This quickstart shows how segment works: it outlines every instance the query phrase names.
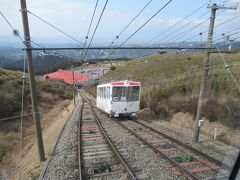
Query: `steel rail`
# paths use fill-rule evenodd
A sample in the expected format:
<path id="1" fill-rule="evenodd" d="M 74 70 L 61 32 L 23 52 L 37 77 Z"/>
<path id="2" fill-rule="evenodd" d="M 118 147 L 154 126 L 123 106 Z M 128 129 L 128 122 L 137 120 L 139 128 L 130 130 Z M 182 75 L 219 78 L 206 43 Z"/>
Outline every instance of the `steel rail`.
<path id="1" fill-rule="evenodd" d="M 192 151 L 196 154 L 200 155 L 214 163 L 221 167 L 221 166 L 229 170 L 233 169 L 229 166 L 209 156 L 194 148 L 192 148 L 192 147 L 185 144 L 167 135 L 149 126 L 148 126 L 145 124 L 138 121 L 133 121 L 145 127 L 146 128 L 147 128 L 156 133 L 172 141 L 173 141 L 178 144 Z"/>
<path id="2" fill-rule="evenodd" d="M 91 110 L 98 125 L 105 138 L 110 146 L 110 147 L 121 163 L 132 180 L 137 180 L 137 178 L 128 166 L 127 164 L 119 152 L 115 147 L 113 144 L 112 140 L 109 137 L 103 127 L 100 121 L 93 108 L 93 107 L 92 103 L 88 100 L 87 96 L 83 93 L 85 96 L 89 104 L 90 104 Z"/>
<path id="3" fill-rule="evenodd" d="M 80 117 L 78 127 L 78 157 L 79 173 L 79 180 L 82 180 L 83 179 L 82 172 L 82 166 L 81 161 L 82 163 L 81 158 L 81 135 L 82 119 L 82 114 L 84 106 L 84 102 L 85 103 L 83 98 L 82 97 L 81 95 L 82 102 L 80 114 Z"/>
<path id="4" fill-rule="evenodd" d="M 141 137 L 133 131 L 123 124 L 113 118 L 111 118 L 112 120 L 121 126 L 128 131 L 138 139 L 141 141 L 156 153 L 160 155 L 161 157 L 165 159 L 175 167 L 185 174 L 186 176 L 192 180 L 197 180 L 200 179 L 196 177 L 196 176 L 189 172 L 181 166 L 180 167 L 179 163 L 169 157 L 163 153 L 158 149 L 150 143 Z"/>

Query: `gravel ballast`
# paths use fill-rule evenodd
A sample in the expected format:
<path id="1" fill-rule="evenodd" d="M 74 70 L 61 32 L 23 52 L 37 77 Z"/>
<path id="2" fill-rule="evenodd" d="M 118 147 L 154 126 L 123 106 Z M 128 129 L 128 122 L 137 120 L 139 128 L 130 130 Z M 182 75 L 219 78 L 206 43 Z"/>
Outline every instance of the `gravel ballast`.
<path id="1" fill-rule="evenodd" d="M 101 121 L 101 122 L 117 149 L 125 149 L 125 153 L 126 152 L 123 156 L 127 161 L 127 162 L 132 170 L 136 170 L 135 172 L 139 178 L 148 179 L 176 179 L 171 172 L 174 169 L 167 169 L 164 167 L 166 164 L 165 160 L 164 160 L 158 156 L 151 150 L 147 147 L 139 142 L 136 138 L 129 133 L 124 130 L 123 128 L 113 121 L 101 113 L 97 113 Z"/>
<path id="2" fill-rule="evenodd" d="M 43 175 L 42 179 L 50 179 L 52 180 L 57 179 L 55 180 L 70 178 L 77 179 L 78 177 L 78 163 L 77 152 L 78 154 L 77 147 L 77 139 L 78 125 L 80 116 L 81 102 L 79 102 L 75 109 L 67 121 L 62 133 L 59 137 L 59 139 L 53 152 L 49 157 L 48 161 L 49 161 L 46 171 L 45 175 Z"/>

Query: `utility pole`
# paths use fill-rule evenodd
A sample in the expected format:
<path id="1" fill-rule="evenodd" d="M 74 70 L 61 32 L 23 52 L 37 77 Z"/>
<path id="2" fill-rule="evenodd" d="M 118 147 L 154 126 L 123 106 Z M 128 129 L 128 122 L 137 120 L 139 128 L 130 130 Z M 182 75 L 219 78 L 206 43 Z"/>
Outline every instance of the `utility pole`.
<path id="1" fill-rule="evenodd" d="M 75 93 L 75 80 L 74 71 L 74 67 L 72 64 L 72 73 L 73 87 L 73 94 L 74 106 L 76 106 Z"/>
<path id="2" fill-rule="evenodd" d="M 211 14 L 209 27 L 208 36 L 208 40 L 207 47 L 204 60 L 204 67 L 203 71 L 201 84 L 200 88 L 198 104 L 196 117 L 194 133 L 193 140 L 194 142 L 198 142 L 200 129 L 199 121 L 201 117 L 202 110 L 203 104 L 203 98 L 208 77 L 208 72 L 210 61 L 210 47 L 212 46 L 213 40 L 213 36 L 214 26 L 216 15 L 216 11 L 219 9 L 235 9 L 236 11 L 236 7 L 224 7 L 224 5 L 222 3 L 220 6 L 214 3 L 211 6 L 209 2 L 208 8 L 211 8 Z"/>
<path id="3" fill-rule="evenodd" d="M 32 106 L 32 110 L 35 127 L 35 131 L 37 144 L 38 148 L 39 159 L 41 162 L 45 160 L 44 147 L 43 143 L 41 127 L 40 118 L 38 107 L 38 103 L 36 97 L 35 78 L 33 70 L 32 59 L 32 55 L 30 34 L 28 20 L 27 9 L 26 4 L 26 0 L 20 0 L 21 6 L 22 19 L 23 23 L 24 36 L 26 48 L 28 70 L 29 78 L 30 89 Z"/>

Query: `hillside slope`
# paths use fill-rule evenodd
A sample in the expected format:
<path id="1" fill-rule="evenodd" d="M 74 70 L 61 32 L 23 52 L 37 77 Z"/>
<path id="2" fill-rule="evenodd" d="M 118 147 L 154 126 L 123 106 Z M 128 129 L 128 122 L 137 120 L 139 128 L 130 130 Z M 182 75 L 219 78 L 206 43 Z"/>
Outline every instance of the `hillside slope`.
<path id="1" fill-rule="evenodd" d="M 148 107 L 155 111 L 156 116 L 163 119 L 170 119 L 175 112 L 188 112 L 195 116 L 203 66 L 204 53 L 195 53 L 183 54 L 167 53 L 165 54 L 157 54 L 139 58 L 126 62 L 122 63 L 113 71 L 109 71 L 104 78 L 106 82 L 111 81 L 129 79 L 142 82 L 142 93 L 141 108 Z M 240 126 L 238 119 L 240 118 L 239 96 L 240 94 L 228 70 L 224 69 L 223 61 L 219 55 L 220 54 L 212 54 L 209 70 L 209 77 L 204 101 L 203 116 L 210 121 L 218 121 L 224 124 L 235 128 Z M 240 53 L 236 54 L 224 54 L 224 57 L 231 66 L 232 72 L 238 83 L 240 83 L 239 73 L 240 71 Z"/>
<path id="2" fill-rule="evenodd" d="M 11 158 L 6 161 L 4 158 L 5 156 L 9 156 L 13 158 L 15 153 L 17 153 L 19 144 L 20 121 L 22 93 L 22 72 L 8 70 L 0 68 L 0 133 L 0 170 L 2 167 L 2 165 L 7 166 L 7 164 L 11 159 Z M 44 127 L 44 124 L 50 123 L 52 119 L 42 119 L 43 116 L 47 114 L 53 109 L 57 107 L 61 108 L 61 110 L 68 106 L 72 97 L 72 88 L 67 86 L 63 82 L 50 81 L 46 81 L 36 80 L 37 98 L 39 102 L 39 111 L 40 115 L 42 123 L 42 127 Z M 24 94 L 24 106 L 23 129 L 23 137 L 24 139 L 23 144 L 23 148 L 28 143 L 33 141 L 34 137 L 34 133 L 31 104 L 30 93 L 28 79 L 26 79 L 26 84 Z"/>

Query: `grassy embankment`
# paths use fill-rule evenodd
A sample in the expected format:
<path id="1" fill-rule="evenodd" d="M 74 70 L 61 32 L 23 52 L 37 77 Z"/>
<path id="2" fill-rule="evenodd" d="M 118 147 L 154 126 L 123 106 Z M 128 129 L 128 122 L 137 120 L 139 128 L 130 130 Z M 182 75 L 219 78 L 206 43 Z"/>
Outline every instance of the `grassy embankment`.
<path id="1" fill-rule="evenodd" d="M 20 115 L 21 107 L 22 82 L 21 78 L 22 74 L 21 72 L 7 70 L 0 68 L 0 120 L 6 120 L 4 121 L 0 121 L 0 169 L 5 168 L 7 169 L 7 174 L 12 173 L 10 167 L 12 168 L 17 164 L 15 164 L 18 159 L 19 149 L 19 129 L 20 121 L 19 123 L 20 116 L 12 119 L 6 119 L 6 118 Z M 36 82 L 37 96 L 39 103 L 39 110 L 43 129 L 48 128 L 48 125 L 51 124 L 60 113 L 61 111 L 66 110 L 70 111 L 67 108 L 70 103 L 70 99 L 72 99 L 72 90 L 61 82 L 51 81 L 41 81 L 39 78 Z M 28 115 L 23 117 L 23 149 L 27 149 L 31 148 L 34 143 L 34 139 L 35 139 L 33 122 L 31 112 L 31 105 L 29 84 L 27 79 L 24 94 L 24 114 Z"/>
<path id="2" fill-rule="evenodd" d="M 171 53 L 159 54 L 138 58 L 124 63 L 116 67 L 115 71 L 110 71 L 105 75 L 105 79 L 109 81 L 114 80 L 120 80 L 129 79 L 142 82 L 141 108 L 148 107 L 155 112 L 156 118 L 168 120 L 177 112 L 189 112 L 194 118 L 196 113 L 198 97 L 203 65 L 204 53 L 179 54 Z M 239 128 L 240 124 L 239 120 L 240 116 L 239 96 L 240 94 L 229 73 L 224 68 L 223 62 L 219 54 L 212 54 L 209 72 L 209 77 L 205 94 L 203 110 L 203 115 L 207 120 L 211 122 L 215 121 L 232 128 Z M 238 83 L 240 83 L 239 73 L 240 71 L 240 53 L 236 54 L 224 54 L 224 56 L 227 61 L 232 67 L 233 73 Z M 93 95 L 95 91 L 94 88 L 87 87 Z"/>

